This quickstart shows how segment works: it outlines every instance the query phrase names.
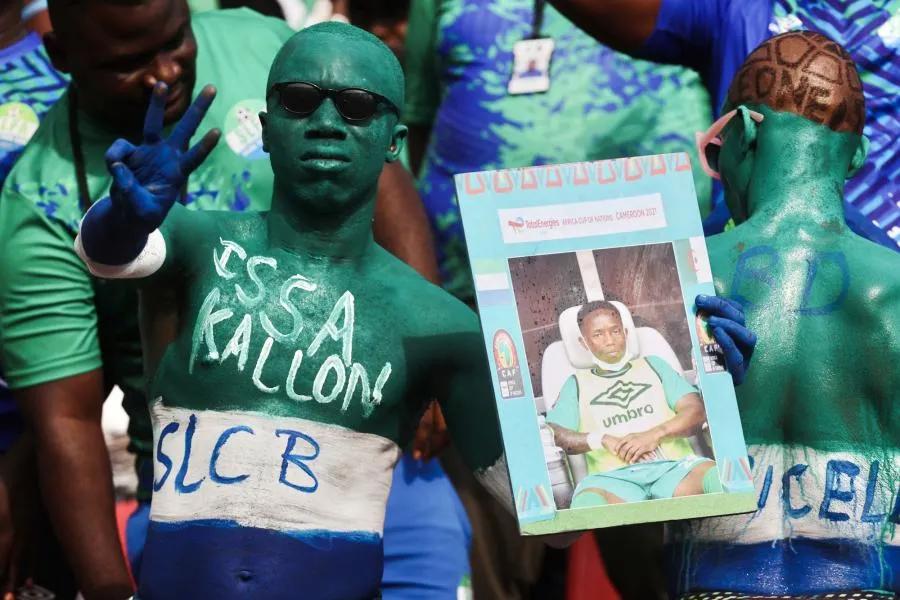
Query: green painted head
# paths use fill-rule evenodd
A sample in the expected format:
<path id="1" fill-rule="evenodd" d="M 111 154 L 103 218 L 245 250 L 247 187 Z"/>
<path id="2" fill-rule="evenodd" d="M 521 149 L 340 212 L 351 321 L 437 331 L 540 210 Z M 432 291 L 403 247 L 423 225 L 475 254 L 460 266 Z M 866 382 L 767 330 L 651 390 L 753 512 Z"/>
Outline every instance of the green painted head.
<path id="1" fill-rule="evenodd" d="M 401 154 L 407 131 L 398 121 L 404 100 L 404 81 L 401 67 L 391 50 L 370 33 L 346 24 L 328 22 L 304 29 L 290 38 L 277 55 L 270 70 L 267 86 L 267 111 L 260 114 L 263 130 L 264 149 L 269 153 L 275 180 L 275 200 L 273 210 L 285 203 L 293 203 L 304 212 L 331 215 L 351 212 L 374 199 L 378 179 L 385 163 L 396 161 Z M 359 93 L 334 95 L 343 90 L 366 90 L 374 96 L 360 98 Z M 286 84 L 311 84 L 320 90 L 306 86 L 286 88 Z M 372 115 L 360 119 L 359 114 Z M 322 91 L 321 102 L 316 101 Z"/>
<path id="2" fill-rule="evenodd" d="M 862 86 L 854 63 L 846 51 L 830 38 L 814 32 L 798 31 L 778 35 L 766 41 L 751 53 L 732 82 L 723 113 L 736 109 L 736 113 L 721 132 L 722 143 L 717 163 L 724 186 L 727 204 L 737 224 L 747 219 L 752 208 L 748 206 L 748 197 L 765 194 L 767 190 L 754 189 L 760 185 L 771 186 L 775 182 L 821 181 L 830 180 L 843 189 L 843 181 L 853 175 L 864 163 L 868 149 L 868 140 L 862 133 L 865 120 L 865 104 Z M 762 122 L 752 118 L 751 111 L 763 114 Z"/>

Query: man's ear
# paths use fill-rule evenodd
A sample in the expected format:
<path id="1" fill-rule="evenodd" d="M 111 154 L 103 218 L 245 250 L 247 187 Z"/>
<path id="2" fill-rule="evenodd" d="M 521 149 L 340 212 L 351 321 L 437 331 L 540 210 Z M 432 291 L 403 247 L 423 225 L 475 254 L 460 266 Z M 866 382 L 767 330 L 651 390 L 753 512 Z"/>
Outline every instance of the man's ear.
<path id="1" fill-rule="evenodd" d="M 388 163 L 396 162 L 401 157 L 406 141 L 408 133 L 408 128 L 404 125 L 398 123 L 394 128 L 392 133 L 391 144 L 385 157 L 385 161 Z"/>
<path id="2" fill-rule="evenodd" d="M 750 116 L 749 109 L 744 105 L 740 105 L 737 110 L 740 116 L 742 125 L 741 138 L 741 150 L 743 154 L 747 154 L 756 144 L 758 133 L 758 125 L 754 119 Z"/>
<path id="3" fill-rule="evenodd" d="M 850 167 L 847 174 L 846 179 L 849 179 L 854 176 L 865 163 L 870 147 L 870 140 L 864 135 L 860 135 L 860 142 L 855 151 L 851 161 Z"/>
<path id="4" fill-rule="evenodd" d="M 261 125 L 261 131 L 262 147 L 264 152 L 268 153 L 267 136 L 267 114 L 265 111 L 261 111 L 258 115 Z"/>
<path id="5" fill-rule="evenodd" d="M 57 71 L 65 73 L 70 73 L 70 67 L 68 62 L 68 58 L 56 34 L 52 31 L 43 35 L 43 40 L 45 48 L 51 60 L 52 64 Z"/>

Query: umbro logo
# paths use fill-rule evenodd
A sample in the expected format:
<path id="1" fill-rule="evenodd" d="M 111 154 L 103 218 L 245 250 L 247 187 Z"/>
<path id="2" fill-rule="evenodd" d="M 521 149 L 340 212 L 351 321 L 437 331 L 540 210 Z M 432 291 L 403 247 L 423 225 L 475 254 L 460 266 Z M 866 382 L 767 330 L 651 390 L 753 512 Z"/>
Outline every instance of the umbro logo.
<path id="1" fill-rule="evenodd" d="M 612 405 L 626 408 L 637 398 L 650 388 L 652 384 L 629 382 L 618 380 L 615 384 L 608 389 L 603 393 L 595 397 L 590 403 L 593 405 Z"/>

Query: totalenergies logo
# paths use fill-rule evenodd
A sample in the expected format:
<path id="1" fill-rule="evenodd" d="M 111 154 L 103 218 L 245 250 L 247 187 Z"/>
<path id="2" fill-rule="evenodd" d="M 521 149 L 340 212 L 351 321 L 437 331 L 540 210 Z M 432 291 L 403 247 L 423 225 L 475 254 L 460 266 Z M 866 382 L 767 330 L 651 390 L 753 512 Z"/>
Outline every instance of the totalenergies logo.
<path id="1" fill-rule="evenodd" d="M 525 226 L 525 219 L 521 216 L 513 220 L 508 220 L 507 223 L 510 228 L 515 232 L 520 232 L 524 230 Z"/>

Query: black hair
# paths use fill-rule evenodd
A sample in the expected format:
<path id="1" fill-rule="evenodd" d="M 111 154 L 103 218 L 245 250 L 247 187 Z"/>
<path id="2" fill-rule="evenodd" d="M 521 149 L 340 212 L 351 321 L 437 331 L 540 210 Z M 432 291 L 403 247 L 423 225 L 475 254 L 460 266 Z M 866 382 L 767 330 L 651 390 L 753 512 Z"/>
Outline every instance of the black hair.
<path id="1" fill-rule="evenodd" d="M 280 4 L 277 0 L 219 0 L 219 7 L 222 9 L 239 8 L 243 7 L 248 8 L 263 15 L 277 18 L 284 19 L 284 14 Z"/>
<path id="2" fill-rule="evenodd" d="M 143 4 L 149 0 L 48 0 L 48 12 L 54 32 L 59 33 L 69 23 L 70 19 L 67 13 L 71 9 L 91 2 L 117 6 L 137 6 Z"/>
<path id="3" fill-rule="evenodd" d="M 598 311 L 611 311 L 621 323 L 622 319 L 621 315 L 616 307 L 611 302 L 603 300 L 604 301 L 594 301 L 583 304 L 579 310 L 577 316 L 577 323 L 580 330 L 582 328 L 584 320 L 591 314 Z"/>
<path id="4" fill-rule="evenodd" d="M 410 0 L 350 0 L 348 7 L 350 20 L 355 25 L 365 28 L 369 27 L 377 21 L 403 21 L 408 18 L 410 7 Z"/>

